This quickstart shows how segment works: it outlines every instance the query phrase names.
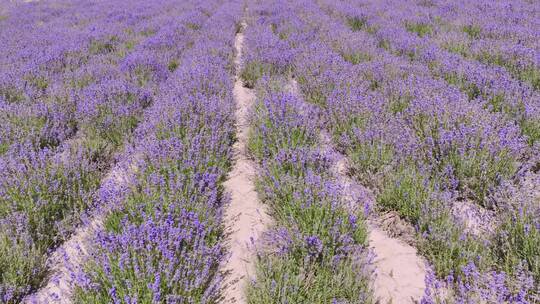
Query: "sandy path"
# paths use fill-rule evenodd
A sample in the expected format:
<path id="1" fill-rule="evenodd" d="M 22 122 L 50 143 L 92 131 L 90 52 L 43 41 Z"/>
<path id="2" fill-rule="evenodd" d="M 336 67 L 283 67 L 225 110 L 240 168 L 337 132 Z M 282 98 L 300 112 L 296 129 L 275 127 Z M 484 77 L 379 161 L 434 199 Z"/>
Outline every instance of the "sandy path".
<path id="1" fill-rule="evenodd" d="M 427 263 L 424 258 L 418 255 L 416 248 L 399 239 L 390 237 L 387 232 L 379 227 L 381 220 L 376 217 L 368 220 L 369 245 L 375 256 L 373 261 L 375 274 L 373 285 L 374 293 L 377 303 L 384 304 L 390 303 L 397 304 L 418 303 L 424 294 L 425 288 L 426 267 Z M 337 151 L 334 147 L 330 135 L 322 129 L 320 136 L 321 149 L 331 153 L 335 158 L 332 170 L 342 190 L 343 195 L 350 208 L 367 208 L 372 209 L 375 203 L 375 196 L 370 190 L 351 179 L 346 173 L 349 166 L 347 157 Z M 293 79 L 289 79 L 288 90 L 294 94 L 300 94 L 297 82 Z"/>
<path id="2" fill-rule="evenodd" d="M 120 193 L 125 193 L 132 182 L 136 168 L 135 163 L 128 163 L 124 162 L 115 166 L 103 180 L 101 189 L 108 189 L 100 194 L 111 198 L 111 202 L 102 204 L 103 207 L 88 219 L 84 220 L 82 225 L 74 233 L 69 240 L 64 243 L 51 254 L 48 261 L 50 268 L 51 274 L 46 285 L 33 294 L 28 296 L 24 299 L 23 303 L 57 303 L 68 304 L 72 303 L 71 298 L 74 287 L 74 279 L 71 275 L 82 268 L 83 263 L 89 255 L 92 244 L 92 238 L 103 226 L 103 217 L 114 203 L 112 200 L 121 197 Z"/>
<path id="3" fill-rule="evenodd" d="M 398 303 L 402 304 L 419 302 L 424 294 L 426 271 L 426 261 L 417 254 L 417 249 L 399 239 L 390 237 L 387 232 L 379 228 L 377 218 L 368 220 L 369 245 L 375 255 L 374 264 L 375 276 L 373 284 L 374 294 L 378 302 L 382 304 L 391 303 Z M 332 146 L 331 138 L 327 132 L 321 131 L 321 141 L 323 148 L 332 152 L 336 158 L 333 170 L 343 190 L 344 196 L 352 208 L 358 208 L 360 204 L 367 204 L 372 207 L 375 202 L 374 197 L 370 190 L 355 182 L 347 175 L 348 161 L 346 157 L 335 150 Z"/>
<path id="4" fill-rule="evenodd" d="M 423 258 L 417 255 L 417 249 L 395 238 L 390 238 L 384 231 L 371 224 L 369 226 L 369 243 L 376 256 L 374 260 L 375 271 L 374 290 L 375 296 L 379 301 L 379 303 L 415 303 L 419 302 L 423 295 L 425 290 L 426 264 Z"/>
<path id="5" fill-rule="evenodd" d="M 235 62 L 237 69 L 237 75 L 234 87 L 234 95 L 236 102 L 237 141 L 234 145 L 235 165 L 224 185 L 227 192 L 231 194 L 231 201 L 225 212 L 225 223 L 230 234 L 228 242 L 231 254 L 222 269 L 229 272 L 226 286 L 224 291 L 225 303 L 246 303 L 244 292 L 247 278 L 254 275 L 253 269 L 254 249 L 252 245 L 260 236 L 270 222 L 270 218 L 267 214 L 265 206 L 258 200 L 253 181 L 255 177 L 255 164 L 247 157 L 246 145 L 248 137 L 249 119 L 248 121 L 249 110 L 255 99 L 254 91 L 244 87 L 239 75 L 244 37 L 242 30 L 236 37 L 235 42 L 236 55 Z M 242 28 L 247 27 L 244 22 Z"/>

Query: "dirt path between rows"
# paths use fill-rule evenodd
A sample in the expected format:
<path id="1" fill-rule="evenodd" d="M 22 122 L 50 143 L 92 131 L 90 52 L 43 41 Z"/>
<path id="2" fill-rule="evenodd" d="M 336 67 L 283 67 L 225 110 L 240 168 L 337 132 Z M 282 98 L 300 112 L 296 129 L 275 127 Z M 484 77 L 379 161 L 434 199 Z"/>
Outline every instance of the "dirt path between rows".
<path id="1" fill-rule="evenodd" d="M 375 296 L 381 304 L 386 303 L 419 303 L 425 291 L 426 264 L 423 258 L 417 255 L 417 249 L 398 239 L 389 237 L 385 232 L 374 225 L 370 223 L 369 228 L 369 243 L 376 256 L 374 261 L 375 271 L 374 290 Z"/>
<path id="2" fill-rule="evenodd" d="M 234 145 L 235 165 L 230 173 L 229 178 L 224 184 L 226 190 L 231 196 L 231 201 L 225 211 L 225 224 L 229 233 L 228 245 L 230 246 L 230 257 L 222 267 L 223 271 L 229 272 L 224 291 L 225 303 L 247 303 L 244 293 L 248 278 L 254 276 L 254 245 L 270 222 L 270 218 L 267 214 L 265 206 L 258 199 L 253 180 L 256 176 L 256 166 L 248 157 L 246 149 L 249 129 L 249 111 L 255 99 L 254 91 L 245 87 L 239 76 L 240 72 L 244 35 L 242 30 L 237 35 L 235 41 L 236 56 L 235 63 L 237 70 L 236 81 L 234 87 L 234 95 L 236 104 L 237 141 Z M 247 24 L 243 23 L 241 28 L 245 29 Z"/>
<path id="3" fill-rule="evenodd" d="M 427 263 L 424 258 L 418 255 L 416 248 L 399 239 L 390 237 L 388 233 L 380 227 L 377 215 L 368 218 L 368 230 L 369 246 L 375 255 L 373 262 L 375 274 L 373 285 L 375 299 L 379 304 L 396 303 L 404 304 L 420 302 L 425 290 L 426 267 Z M 368 189 L 354 181 L 347 175 L 348 159 L 334 148 L 329 134 L 322 130 L 320 139 L 324 149 L 330 151 L 336 158 L 333 169 L 338 182 L 343 188 L 343 194 L 352 208 L 359 208 L 361 204 L 367 204 L 371 210 L 375 203 L 374 194 Z"/>
<path id="4" fill-rule="evenodd" d="M 83 220 L 83 224 L 73 234 L 70 239 L 65 242 L 50 255 L 48 262 L 51 273 L 46 285 L 40 289 L 35 293 L 28 296 L 23 300 L 23 303 L 41 304 L 52 303 L 70 304 L 73 303 L 71 299 L 75 285 L 75 278 L 71 275 L 80 271 L 85 260 L 89 257 L 92 244 L 92 239 L 103 226 L 103 219 L 108 210 L 116 203 L 111 200 L 122 197 L 121 193 L 125 193 L 132 182 L 136 171 L 136 166 L 135 162 L 138 157 L 134 157 L 132 163 L 126 162 L 122 162 L 116 165 L 108 174 L 103 181 L 100 188 L 101 196 L 110 198 L 111 201 L 102 202 L 94 214 L 86 220 Z"/>
<path id="5" fill-rule="evenodd" d="M 380 304 L 395 303 L 403 304 L 414 303 L 419 303 L 424 293 L 426 287 L 425 280 L 427 273 L 426 267 L 427 261 L 422 257 L 418 255 L 416 248 L 404 241 L 409 235 L 410 231 L 401 237 L 404 239 L 391 237 L 387 231 L 380 226 L 384 219 L 377 215 L 371 215 L 368 219 L 368 236 L 369 246 L 375 255 L 373 262 L 375 275 L 373 285 L 373 289 L 376 302 Z M 347 157 L 335 149 L 330 136 L 325 130 L 321 130 L 320 137 L 321 149 L 330 153 L 335 158 L 332 171 L 342 189 L 342 193 L 349 208 L 366 208 L 373 209 L 375 202 L 375 196 L 369 189 L 358 183 L 348 176 L 347 171 L 350 166 Z M 294 94 L 301 94 L 296 79 L 290 78 L 287 90 Z M 402 225 L 401 221 L 394 219 L 396 225 Z"/>

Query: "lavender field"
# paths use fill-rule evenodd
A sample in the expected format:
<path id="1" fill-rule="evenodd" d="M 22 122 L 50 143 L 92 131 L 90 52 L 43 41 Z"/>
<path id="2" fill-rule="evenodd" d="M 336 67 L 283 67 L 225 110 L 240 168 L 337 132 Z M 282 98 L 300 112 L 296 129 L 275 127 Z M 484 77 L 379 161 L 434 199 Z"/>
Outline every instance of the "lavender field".
<path id="1" fill-rule="evenodd" d="M 528 0 L 267 0 L 117 0 L 0 1 L 0 303 L 236 303 L 263 304 L 426 303 L 540 303 L 540 2 Z"/>

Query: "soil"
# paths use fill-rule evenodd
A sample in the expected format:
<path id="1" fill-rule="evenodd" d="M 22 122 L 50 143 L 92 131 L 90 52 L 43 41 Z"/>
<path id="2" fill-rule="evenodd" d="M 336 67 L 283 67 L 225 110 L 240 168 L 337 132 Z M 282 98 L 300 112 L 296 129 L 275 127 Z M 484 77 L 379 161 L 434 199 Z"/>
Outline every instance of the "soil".
<path id="1" fill-rule="evenodd" d="M 254 275 L 254 267 L 255 249 L 253 245 L 261 236 L 270 222 L 270 218 L 267 214 L 265 206 L 258 199 L 254 183 L 256 175 L 256 165 L 249 158 L 246 150 L 249 128 L 249 112 L 255 98 L 253 90 L 244 87 L 241 79 L 238 75 L 234 87 L 234 95 L 237 105 L 236 113 L 237 127 L 237 141 L 233 147 L 235 155 L 235 165 L 230 173 L 229 178 L 224 184 L 226 190 L 231 196 L 231 201 L 225 212 L 225 224 L 228 230 L 228 241 L 230 256 L 221 269 L 228 274 L 226 281 L 224 293 L 225 303 L 246 303 L 245 293 L 246 283 L 249 278 Z M 235 42 L 236 54 L 235 63 L 238 71 L 240 70 L 244 37 L 241 31 L 237 36 Z M 242 27 L 245 28 L 245 22 Z"/>

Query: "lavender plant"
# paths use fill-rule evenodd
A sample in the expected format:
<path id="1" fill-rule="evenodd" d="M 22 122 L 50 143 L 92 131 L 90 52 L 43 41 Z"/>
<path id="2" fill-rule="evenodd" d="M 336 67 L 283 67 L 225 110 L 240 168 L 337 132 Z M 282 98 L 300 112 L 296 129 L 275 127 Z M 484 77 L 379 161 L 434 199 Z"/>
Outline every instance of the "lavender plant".
<path id="1" fill-rule="evenodd" d="M 462 293 L 464 297 L 479 300 L 478 295 L 494 269 L 506 277 L 499 282 L 509 290 L 504 297 L 513 301 L 520 298 L 532 301 L 536 284 L 529 283 L 533 267 L 526 270 L 517 262 L 523 260 L 523 255 L 512 262 L 510 267 L 501 268 L 498 260 L 513 256 L 496 252 L 497 245 L 492 235 L 479 236 L 467 231 L 452 213 L 454 201 L 469 197 L 489 208 L 494 208 L 489 198 L 492 192 L 499 191 L 501 184 L 516 176 L 524 158 L 531 157 L 525 144 L 528 138 L 521 135 L 514 123 L 497 114 L 489 114 L 489 110 L 481 104 L 469 103 L 470 97 L 432 77 L 431 67 L 414 64 L 417 51 L 402 43 L 395 53 L 407 60 L 390 56 L 369 40 L 358 46 L 365 53 L 374 54 L 369 61 L 353 65 L 342 56 L 339 45 L 349 43 L 349 39 L 340 41 L 337 37 L 349 37 L 351 13 L 361 17 L 374 16 L 365 22 L 378 30 L 366 34 L 381 33 L 387 29 L 376 16 L 353 8 L 344 3 L 331 4 L 322 1 L 321 8 L 308 2 L 289 6 L 286 15 L 296 12 L 302 22 L 296 22 L 298 31 L 305 32 L 315 30 L 321 42 L 316 41 L 299 52 L 294 71 L 299 74 L 300 88 L 307 95 L 315 90 L 322 92 L 324 103 L 312 102 L 322 107 L 327 126 L 334 134 L 335 141 L 354 161 L 353 170 L 358 171 L 378 189 L 377 203 L 385 209 L 395 210 L 417 226 L 420 250 L 433 264 L 438 275 L 451 277 L 455 282 L 471 277 L 470 266 L 484 278 L 477 280 L 475 287 Z M 397 32 L 386 31 L 384 36 L 392 53 Z M 345 16 L 341 25 L 324 15 L 324 10 L 340 19 Z M 459 288 L 459 284 L 449 283 L 450 288 Z M 495 293 L 482 297 L 489 299 Z"/>
<path id="2" fill-rule="evenodd" d="M 156 62 L 155 69 L 146 71 L 147 83 L 132 82 L 121 67 L 128 54 L 135 54 L 149 47 L 148 35 L 139 34 L 147 30 L 146 17 L 160 18 L 155 7 L 148 7 L 146 13 L 128 22 L 117 20 L 119 27 L 104 33 L 96 33 L 94 29 L 102 23 L 92 24 L 78 32 L 72 33 L 68 41 L 58 48 L 43 48 L 45 56 L 36 62 L 29 62 L 20 54 L 9 52 L 10 56 L 19 60 L 9 72 L 11 77 L 21 77 L 25 90 L 21 100 L 7 100 L 2 115 L 9 119 L 12 125 L 6 129 L 2 139 L 3 153 L 1 161 L 2 178 L 0 185 L 2 195 L 0 215 L 4 232 L 2 238 L 2 270 L 0 285 L 2 301 L 8 303 L 17 302 L 43 284 L 48 273 L 46 256 L 66 239 L 81 220 L 81 216 L 94 206 L 101 180 L 115 160 L 115 156 L 137 125 L 144 110 L 152 101 L 155 87 L 168 76 L 161 64 Z M 118 11 L 124 10 L 126 3 L 96 8 L 87 12 L 89 16 L 100 14 L 102 9 L 112 9 L 114 13 L 109 15 L 110 23 L 117 19 Z M 85 9 L 77 6 L 58 13 L 65 13 Z M 65 27 L 66 23 L 55 21 L 50 21 L 52 26 Z M 60 37 L 47 36 L 51 44 Z M 31 110 L 27 112 L 13 112 L 24 107 Z M 131 60 L 134 69 L 142 64 Z M 26 7 L 22 5 L 13 9 L 25 11 Z M 42 31 L 38 28 L 33 30 L 36 35 Z M 82 42 L 76 47 L 70 44 L 75 42 Z M 133 29 L 124 33 L 126 26 Z M 40 39 L 29 35 L 28 39 Z M 39 90 L 33 88 L 37 82 Z M 10 85 L 19 82 L 6 82 Z M 30 71 L 34 76 L 28 77 Z"/>
<path id="3" fill-rule="evenodd" d="M 83 302 L 111 301 L 121 303 L 185 303 L 218 303 L 221 299 L 222 280 L 224 275 L 218 269 L 226 254 L 222 224 L 223 207 L 227 202 L 222 185 L 230 166 L 234 129 L 232 89 L 233 77 L 228 69 L 232 59 L 232 43 L 241 11 L 241 4 L 237 2 L 217 3 L 209 4 L 208 20 L 193 28 L 199 32 L 199 39 L 182 58 L 182 63 L 163 86 L 157 101 L 148 111 L 144 121 L 137 129 L 132 153 L 143 156 L 132 191 L 124 198 L 120 199 L 105 220 L 105 229 L 95 237 L 96 250 L 81 273 L 73 273 L 77 278 L 75 300 Z"/>
<path id="4" fill-rule="evenodd" d="M 348 209 L 342 193 L 331 170 L 333 160 L 330 155 L 316 148 L 319 135 L 317 129 L 321 122 L 308 118 L 319 116 L 314 109 L 285 88 L 289 87 L 286 76 L 292 68 L 289 62 L 285 67 L 265 72 L 255 83 L 258 99 L 251 122 L 251 131 L 248 143 L 249 152 L 261 165 L 262 171 L 256 183 L 256 187 L 262 200 L 269 205 L 271 215 L 276 219 L 277 227 L 268 232 L 260 244 L 254 244 L 258 251 L 256 269 L 256 276 L 247 288 L 247 298 L 249 303 L 356 302 L 368 303 L 373 301 L 370 282 L 371 272 L 369 252 L 367 248 L 367 233 L 362 209 Z M 261 36 L 247 43 L 248 59 L 259 62 L 275 62 L 273 57 L 259 51 Z M 290 19 L 281 16 L 281 10 L 278 3 L 254 6 L 255 12 L 266 12 L 259 18 L 278 19 L 288 23 Z M 271 23 L 269 35 L 274 35 L 276 39 L 285 40 L 295 35 L 294 31 L 278 23 Z M 266 31 L 264 27 L 253 21 L 248 32 Z M 296 49 L 281 55 L 287 62 Z M 271 55 L 283 46 L 279 44 L 269 51 Z"/>

